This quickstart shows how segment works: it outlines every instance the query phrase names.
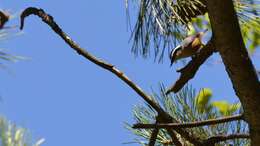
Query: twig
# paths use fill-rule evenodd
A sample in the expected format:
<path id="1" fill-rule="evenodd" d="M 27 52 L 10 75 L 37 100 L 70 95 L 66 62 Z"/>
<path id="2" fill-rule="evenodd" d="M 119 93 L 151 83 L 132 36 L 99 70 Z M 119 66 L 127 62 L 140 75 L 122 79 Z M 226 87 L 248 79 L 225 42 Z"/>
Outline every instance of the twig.
<path id="1" fill-rule="evenodd" d="M 152 133 L 151 134 L 151 135 L 148 146 L 154 146 L 156 142 L 157 136 L 159 132 L 159 130 L 160 129 L 157 128 L 153 129 Z"/>
<path id="2" fill-rule="evenodd" d="M 177 146 L 184 146 L 182 144 L 177 137 L 175 132 L 173 130 L 169 129 L 167 129 L 168 133 L 171 137 L 172 140 L 171 140 L 173 144 L 175 144 Z M 158 115 L 156 119 L 156 124 L 160 123 L 165 121 L 163 117 L 159 115 Z M 154 133 L 151 133 L 155 135 L 155 131 L 156 132 L 157 132 L 156 137 L 158 134 L 159 130 L 159 129 L 157 128 L 153 129 L 153 131 Z M 149 144 L 152 142 L 154 141 L 152 141 L 151 140 L 153 140 L 152 137 L 153 136 L 151 136 L 150 143 Z M 156 139 L 155 138 L 154 142 L 155 144 Z M 158 130 L 158 132 L 156 131 Z"/>
<path id="3" fill-rule="evenodd" d="M 179 128 L 192 128 L 201 126 L 210 125 L 215 125 L 221 123 L 229 122 L 237 120 L 241 120 L 243 119 L 243 115 L 242 114 L 230 116 L 225 117 L 216 119 L 212 119 L 208 120 L 200 121 L 185 123 L 165 123 L 147 124 L 136 124 L 132 127 L 136 129 L 139 128 L 146 129 L 157 128 L 155 129 L 162 128 L 170 129 L 174 128 L 176 129 Z"/>
<path id="4" fill-rule="evenodd" d="M 160 129 L 157 128 L 153 129 L 151 134 L 148 146 L 154 146 L 156 142 L 157 136 L 159 132 L 159 130 Z M 158 117 L 157 115 L 155 124 L 159 123 L 160 119 L 159 115 Z"/>
<path id="5" fill-rule="evenodd" d="M 177 93 L 188 81 L 194 77 L 197 71 L 202 64 L 215 52 L 215 48 L 213 44 L 213 40 L 211 39 L 191 61 L 183 68 L 177 71 L 178 72 L 182 73 L 181 74 L 179 78 L 166 92 L 166 95 L 172 92 Z"/>
<path id="6" fill-rule="evenodd" d="M 34 7 L 30 7 L 26 9 L 25 9 L 21 15 L 21 24 L 20 29 L 23 29 L 24 25 L 24 19 L 28 16 L 33 14 L 38 16 L 43 19 L 41 20 L 44 22 L 49 25 L 52 29 L 54 31 L 73 49 L 80 55 L 81 55 L 93 63 L 99 66 L 104 69 L 108 70 L 114 74 L 123 81 L 130 87 L 139 95 L 150 105 L 155 109 L 162 118 L 163 122 L 169 123 L 170 122 L 174 122 L 178 121 L 173 118 L 160 107 L 157 103 L 153 101 L 151 97 L 145 93 L 142 89 L 129 79 L 124 73 L 119 70 L 113 65 L 99 59 L 92 55 L 82 48 L 77 44 L 65 33 L 62 30 L 57 24 L 54 20 L 53 17 L 45 13 L 44 10 L 35 8 Z M 192 143 L 197 146 L 201 146 L 202 143 L 197 138 L 193 137 L 186 131 L 182 129 L 176 129 L 176 130 L 180 135 L 191 143 Z M 173 142 L 177 140 L 173 138 L 177 136 L 175 134 L 172 130 L 168 130 L 169 134 L 172 136 Z"/>
<path id="7" fill-rule="evenodd" d="M 233 139 L 249 139 L 250 137 L 250 135 L 248 134 L 236 133 L 238 134 L 221 135 L 218 135 L 210 137 L 203 142 L 204 145 L 212 145 L 212 146 L 217 143 L 220 142 Z"/>

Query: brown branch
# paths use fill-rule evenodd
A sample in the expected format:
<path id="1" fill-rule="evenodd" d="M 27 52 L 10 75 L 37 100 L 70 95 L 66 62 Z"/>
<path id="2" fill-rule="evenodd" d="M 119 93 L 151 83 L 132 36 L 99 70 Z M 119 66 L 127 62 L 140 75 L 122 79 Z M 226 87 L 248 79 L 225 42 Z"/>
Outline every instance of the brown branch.
<path id="1" fill-rule="evenodd" d="M 166 92 L 166 94 L 168 94 L 172 92 L 176 93 L 181 89 L 182 89 L 185 84 L 191 79 L 195 76 L 196 73 L 199 68 L 216 50 L 213 44 L 213 39 L 211 39 L 191 61 L 183 68 L 177 71 L 178 72 L 182 73 L 181 74 L 179 78 Z"/>
<path id="2" fill-rule="evenodd" d="M 151 134 L 148 146 L 154 146 L 156 142 L 157 136 L 159 132 L 159 130 L 160 129 L 157 128 L 153 129 L 153 130 Z M 159 123 L 160 119 L 160 118 L 158 115 L 156 118 L 156 123 L 155 124 Z"/>
<path id="3" fill-rule="evenodd" d="M 5 13 L 7 12 L 1 11 L 0 12 L 0 29 L 4 28 L 4 26 L 6 23 L 6 21 L 7 23 L 10 17 L 9 14 Z"/>
<path id="4" fill-rule="evenodd" d="M 173 130 L 169 129 L 167 129 L 169 135 L 171 136 L 172 142 L 173 143 L 177 146 L 182 146 L 182 144 L 177 137 L 175 132 Z M 160 116 L 157 116 L 156 120 L 156 124 L 160 123 L 165 121 L 163 117 L 159 115 Z M 156 127 L 153 131 L 154 133 L 151 133 L 155 135 L 155 131 L 156 132 L 157 132 L 156 137 L 158 135 L 159 129 L 157 128 Z M 149 145 L 151 143 L 152 137 L 151 135 L 151 137 Z M 154 140 L 154 144 L 155 142 L 157 140 Z M 156 131 L 158 130 L 158 132 Z"/>
<path id="5" fill-rule="evenodd" d="M 213 146 L 217 143 L 229 140 L 240 139 L 249 139 L 250 137 L 250 135 L 249 134 L 239 133 L 235 133 L 237 134 L 221 135 L 212 136 L 203 141 L 203 146 Z M 174 143 L 170 140 L 168 141 L 166 141 L 162 144 L 167 145 L 171 145 Z"/>
<path id="6" fill-rule="evenodd" d="M 177 146 L 182 146 L 182 144 L 178 138 L 177 138 L 176 134 L 173 130 L 169 129 L 167 129 L 167 131 L 171 137 L 172 141 L 172 143 L 176 145 Z M 193 138 L 189 135 L 186 136 L 183 136 L 187 138 L 187 136 L 190 136 L 188 137 L 189 139 L 187 140 L 190 140 L 192 144 L 193 143 L 200 143 L 198 140 L 198 142 L 193 140 Z M 183 132 L 181 133 L 183 134 L 185 132 L 187 132 L 185 131 Z"/>
<path id="7" fill-rule="evenodd" d="M 53 17 L 45 13 L 42 9 L 38 9 L 33 7 L 28 7 L 30 8 L 25 9 L 21 15 L 21 24 L 20 29 L 23 29 L 24 25 L 24 19 L 28 16 L 33 14 L 39 16 L 42 20 L 44 22 L 49 25 L 52 29 L 54 31 L 74 50 L 80 55 L 87 59 L 93 63 L 101 67 L 102 68 L 107 70 L 114 74 L 123 81 L 130 87 L 140 96 L 150 105 L 155 109 L 162 118 L 163 122 L 167 123 L 172 122 L 177 122 L 177 120 L 173 118 L 160 107 L 157 103 L 153 101 L 151 97 L 145 93 L 142 89 L 129 79 L 124 73 L 119 70 L 113 65 L 99 59 L 92 55 L 82 48 L 77 44 L 65 33 L 62 30 L 57 24 L 54 20 Z M 180 135 L 191 143 L 197 146 L 201 146 L 202 143 L 196 138 L 192 136 L 186 131 L 182 129 L 176 129 L 176 132 L 180 134 Z M 174 141 L 176 141 L 175 136 L 176 138 L 176 136 L 174 132 L 175 131 L 169 130 L 168 131 Z"/>
<path id="8" fill-rule="evenodd" d="M 156 128 L 154 129 L 163 128 L 169 129 L 176 128 L 174 129 L 181 128 L 192 128 L 202 126 L 210 125 L 214 125 L 222 123 L 229 122 L 237 120 L 241 120 L 243 119 L 243 115 L 242 114 L 230 116 L 225 117 L 216 119 L 212 119 L 201 121 L 192 122 L 186 123 L 165 123 L 147 124 L 136 124 L 132 127 L 136 129 L 138 128 L 147 129 Z"/>
<path id="9" fill-rule="evenodd" d="M 241 32 L 239 22 L 236 11 L 234 7 L 233 0 L 207 0 L 206 3 L 209 17 L 214 37 L 214 43 L 223 61 L 226 70 L 232 83 L 233 88 L 236 94 L 239 98 L 243 108 L 245 119 L 249 125 L 251 140 L 251 145 L 256 146 L 260 144 L 260 94 L 260 84 L 254 65 L 251 60 L 245 45 Z"/>
<path id="10" fill-rule="evenodd" d="M 139 95 L 150 105 L 160 114 L 160 113 L 164 113 L 163 109 L 157 104 L 153 101 L 151 97 L 148 95 L 139 87 L 128 78 L 124 73 L 119 70 L 113 65 L 99 59 L 92 55 L 82 48 L 77 44 L 65 33 L 62 30 L 57 24 L 54 20 L 53 17 L 47 14 L 41 9 L 33 8 L 34 7 L 30 7 L 26 9 L 25 9 L 21 15 L 21 24 L 20 29 L 23 29 L 24 25 L 24 19 L 28 16 L 33 14 L 38 16 L 56 32 L 66 43 L 80 55 L 81 55 L 93 63 L 111 72 L 121 79 L 122 80 L 129 86 Z"/>
<path id="11" fill-rule="evenodd" d="M 152 133 L 151 134 L 151 135 L 148 146 L 154 146 L 156 142 L 157 136 L 159 132 L 159 130 L 160 129 L 157 128 L 153 129 Z"/>
<path id="12" fill-rule="evenodd" d="M 236 133 L 238 134 L 221 135 L 218 135 L 210 137 L 203 142 L 204 144 L 204 145 L 208 146 L 212 146 L 217 143 L 220 142 L 229 140 L 234 139 L 249 139 L 250 137 L 250 135 L 248 134 Z"/>

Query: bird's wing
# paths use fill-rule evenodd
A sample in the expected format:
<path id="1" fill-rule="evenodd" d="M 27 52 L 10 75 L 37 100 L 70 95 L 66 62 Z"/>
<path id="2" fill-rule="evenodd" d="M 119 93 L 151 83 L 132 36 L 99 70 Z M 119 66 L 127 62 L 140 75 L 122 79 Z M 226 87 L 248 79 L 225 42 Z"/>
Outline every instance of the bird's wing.
<path id="1" fill-rule="evenodd" d="M 196 35 L 193 35 L 189 36 L 183 40 L 181 44 L 182 44 L 182 47 L 185 48 L 189 46 L 190 44 L 191 46 L 191 44 L 194 40 L 196 37 Z"/>
<path id="2" fill-rule="evenodd" d="M 183 46 L 179 45 L 178 46 L 171 50 L 170 55 L 171 65 L 171 67 L 173 63 L 176 59 L 176 55 L 177 53 L 182 47 Z"/>

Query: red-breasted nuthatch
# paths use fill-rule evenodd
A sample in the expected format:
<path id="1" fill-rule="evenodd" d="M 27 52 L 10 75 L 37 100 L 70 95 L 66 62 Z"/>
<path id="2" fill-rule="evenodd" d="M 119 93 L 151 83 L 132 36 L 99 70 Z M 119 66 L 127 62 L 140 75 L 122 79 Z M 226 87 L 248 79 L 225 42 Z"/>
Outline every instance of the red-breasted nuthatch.
<path id="1" fill-rule="evenodd" d="M 191 35 L 187 37 L 182 41 L 181 45 L 179 45 L 175 48 L 171 50 L 170 57 L 171 61 L 171 65 L 176 61 L 183 58 L 190 57 L 196 55 L 196 54 L 204 45 L 201 40 L 203 35 L 209 30 L 207 29 L 194 35 Z"/>

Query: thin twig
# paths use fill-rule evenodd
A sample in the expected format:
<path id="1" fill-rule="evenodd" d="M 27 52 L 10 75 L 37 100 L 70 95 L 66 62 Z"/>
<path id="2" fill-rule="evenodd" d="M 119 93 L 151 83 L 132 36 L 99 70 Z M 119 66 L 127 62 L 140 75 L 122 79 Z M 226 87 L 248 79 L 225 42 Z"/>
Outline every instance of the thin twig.
<path id="1" fill-rule="evenodd" d="M 162 128 L 170 129 L 175 128 L 173 129 L 182 128 L 192 128 L 201 126 L 210 125 L 214 125 L 222 123 L 229 122 L 237 120 L 241 120 L 243 119 L 243 115 L 242 114 L 230 116 L 225 117 L 216 119 L 212 119 L 201 121 L 192 122 L 186 123 L 165 123 L 147 124 L 136 124 L 132 127 L 136 129 L 139 128 L 146 129 L 157 128 L 155 129 Z"/>
<path id="2" fill-rule="evenodd" d="M 201 50 L 185 67 L 177 71 L 181 73 L 180 77 L 177 80 L 166 92 L 166 95 L 172 92 L 176 93 L 181 89 L 182 89 L 185 84 L 191 79 L 195 76 L 196 73 L 199 68 L 213 53 L 216 50 L 213 43 L 213 39 L 211 39 Z"/>
<path id="3" fill-rule="evenodd" d="M 151 134 L 148 146 L 154 146 L 156 142 L 157 136 L 159 132 L 159 130 L 160 129 L 157 128 L 153 129 L 153 130 Z"/>
<path id="4" fill-rule="evenodd" d="M 30 7 L 26 9 L 25 9 L 21 15 L 21 24 L 20 29 L 23 29 L 24 25 L 24 19 L 28 16 L 33 14 L 38 16 L 43 19 L 41 20 L 44 22 L 49 25 L 52 29 L 54 31 L 73 49 L 80 55 L 81 55 L 93 63 L 99 66 L 104 69 L 108 70 L 114 74 L 123 81 L 130 87 L 139 95 L 150 105 L 155 109 L 162 118 L 163 122 L 169 123 L 170 122 L 176 122 L 177 120 L 173 118 L 160 107 L 157 103 L 153 101 L 151 97 L 145 93 L 142 89 L 129 79 L 124 73 L 119 70 L 113 65 L 99 59 L 92 55 L 82 48 L 77 44 L 65 33 L 62 30 L 57 24 L 54 20 L 53 17 L 45 13 L 44 10 L 35 8 L 34 7 Z M 197 138 L 193 137 L 186 131 L 182 129 L 176 129 L 177 132 L 183 137 L 191 143 L 192 143 L 197 146 L 201 146 L 202 143 Z M 167 130 L 172 137 L 173 141 L 176 141 L 175 137 L 176 137 L 175 133 L 171 130 Z"/>
<path id="5" fill-rule="evenodd" d="M 171 136 L 172 142 L 174 144 L 177 146 L 183 146 L 179 139 L 177 137 L 175 132 L 171 129 L 167 129 L 168 134 Z M 165 121 L 163 117 L 159 115 L 158 115 L 156 119 L 157 123 L 156 121 L 157 124 Z M 156 132 L 157 129 L 159 133 L 159 129 L 157 128 L 155 128 L 153 132 Z M 158 133 L 157 134 L 158 136 Z"/>
<path id="6" fill-rule="evenodd" d="M 159 130 L 160 129 L 157 128 L 153 129 L 151 134 L 148 146 L 154 146 L 156 142 L 157 136 L 159 132 Z M 157 115 L 155 124 L 158 124 L 160 120 L 160 117 L 158 116 Z"/>

